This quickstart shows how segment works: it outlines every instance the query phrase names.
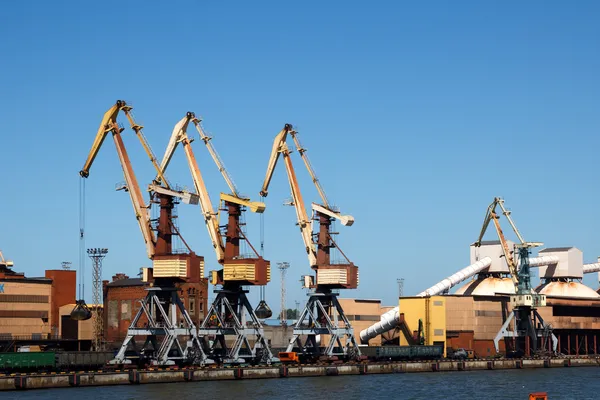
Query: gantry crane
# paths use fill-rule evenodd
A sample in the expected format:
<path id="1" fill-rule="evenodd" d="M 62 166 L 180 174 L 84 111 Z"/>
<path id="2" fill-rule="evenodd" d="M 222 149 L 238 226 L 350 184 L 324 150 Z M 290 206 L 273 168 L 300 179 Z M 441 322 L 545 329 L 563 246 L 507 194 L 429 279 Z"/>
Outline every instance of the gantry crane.
<path id="1" fill-rule="evenodd" d="M 512 310 L 494 340 L 496 352 L 499 352 L 499 341 L 507 337 L 514 339 L 514 352 L 529 354 L 531 348 L 535 354 L 538 348 L 538 338 L 552 338 L 554 350 L 556 352 L 557 339 L 551 331 L 551 327 L 545 324 L 536 308 L 546 306 L 546 300 L 545 295 L 536 293 L 532 288 L 531 282 L 529 256 L 531 248 L 542 246 L 542 242 L 526 242 L 511 218 L 511 212 L 505 208 L 503 199 L 496 197 L 488 207 L 482 228 L 478 240 L 473 244 L 477 247 L 481 246 L 482 239 L 491 221 L 493 222 L 502 247 L 503 254 L 506 261 L 515 290 L 515 295 L 510 296 Z M 514 252 L 509 247 L 499 222 L 499 217 L 495 210 L 498 205 L 514 231 L 520 242 L 515 247 L 519 257 L 518 267 L 515 261 Z M 514 319 L 513 329 L 510 329 L 510 322 Z"/>
<path id="2" fill-rule="evenodd" d="M 302 146 L 297 137 L 297 133 L 289 123 L 275 137 L 267 169 L 266 175 L 260 193 L 265 198 L 280 154 L 283 158 L 291 191 L 292 199 L 310 267 L 315 271 L 317 277 L 305 276 L 304 286 L 313 290 L 309 294 L 309 299 L 294 328 L 294 332 L 287 349 L 290 353 L 297 345 L 304 354 L 313 356 L 322 355 L 328 357 L 340 356 L 347 357 L 360 356 L 360 351 L 354 338 L 353 329 L 337 299 L 336 289 L 355 289 L 358 284 L 358 268 L 346 256 L 332 238 L 331 225 L 334 220 L 339 220 L 343 225 L 350 226 L 354 221 L 352 216 L 341 214 L 331 206 Z M 306 210 L 286 141 L 288 134 L 292 137 L 298 151 L 304 162 L 322 200 L 322 204 L 311 203 L 314 216 L 311 221 Z M 339 264 L 331 264 L 330 253 L 331 248 L 337 248 L 345 259 L 347 263 Z M 317 341 L 318 335 L 329 335 L 330 339 L 322 354 Z M 312 221 L 318 221 L 319 229 L 317 233 L 313 234 Z M 307 340 L 302 342 L 303 336 Z"/>
<path id="3" fill-rule="evenodd" d="M 245 361 L 242 357 L 249 357 L 256 361 L 260 360 L 269 363 L 274 359 L 264 336 L 263 328 L 256 314 L 263 318 L 268 318 L 272 314 L 267 306 L 262 301 L 255 313 L 250 304 L 243 286 L 264 286 L 270 281 L 270 262 L 259 255 L 250 243 L 241 228 L 240 218 L 247 207 L 253 212 L 262 213 L 265 208 L 264 203 L 252 201 L 241 195 L 213 146 L 210 138 L 203 131 L 200 120 L 192 112 L 188 112 L 175 126 L 160 167 L 164 173 L 179 143 L 182 144 L 195 187 L 199 195 L 202 214 L 218 261 L 223 267 L 220 271 L 211 271 L 211 284 L 223 287 L 215 290 L 216 296 L 199 330 L 201 336 L 214 336 L 215 340 L 209 346 L 206 342 L 208 355 L 214 359 L 224 358 L 226 363 L 237 363 Z M 220 198 L 228 215 L 225 227 L 225 239 L 222 235 L 218 215 L 214 210 L 191 145 L 191 140 L 186 131 L 191 121 L 194 125 L 232 193 L 230 194 L 221 193 Z M 241 256 L 240 251 L 240 240 L 245 240 L 254 252 L 256 257 Z M 233 337 L 233 345 L 228 349 L 225 337 Z M 250 316 L 250 321 L 246 322 L 246 315 Z M 251 336 L 255 338 L 252 345 L 250 341 Z"/>
<path id="4" fill-rule="evenodd" d="M 203 258 L 197 256 L 188 248 L 189 254 L 174 254 L 172 250 L 172 238 L 175 234 L 181 237 L 173 221 L 172 212 L 176 198 L 188 203 L 198 203 L 197 195 L 187 192 L 173 190 L 164 176 L 149 145 L 142 132 L 143 127 L 133 120 L 132 107 L 120 99 L 104 115 L 90 152 L 80 174 L 83 178 L 87 178 L 91 167 L 106 137 L 110 133 L 114 140 L 126 183 L 124 189 L 129 193 L 136 217 L 145 242 L 147 255 L 154 266 L 150 269 L 144 269 L 144 281 L 152 284 L 147 289 L 147 296 L 142 300 L 140 309 L 129 327 L 127 336 L 112 364 L 127 364 L 132 362 L 124 356 L 128 346 L 135 336 L 146 336 L 141 355 L 156 365 L 171 365 L 177 363 L 204 363 L 208 360 L 202 349 L 196 326 L 190 317 L 179 297 L 177 285 L 190 277 L 202 277 Z M 150 204 L 146 205 L 122 138 L 121 134 L 124 129 L 117 122 L 118 112 L 123 112 L 159 175 L 161 185 L 156 182 L 148 187 L 150 194 Z M 151 219 L 149 209 L 153 203 L 160 206 L 160 213 L 157 222 Z M 186 342 L 182 345 L 180 337 Z M 178 321 L 178 313 L 182 322 Z M 187 246 L 182 237 L 182 242 Z"/>

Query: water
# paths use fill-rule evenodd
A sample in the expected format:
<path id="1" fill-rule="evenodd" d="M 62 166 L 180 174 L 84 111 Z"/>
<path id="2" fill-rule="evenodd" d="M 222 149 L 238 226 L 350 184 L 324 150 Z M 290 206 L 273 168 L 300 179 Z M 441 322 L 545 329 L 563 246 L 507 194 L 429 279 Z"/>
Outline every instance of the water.
<path id="1" fill-rule="evenodd" d="M 37 390 L 21 392 L 0 392 L 0 400 L 14 399 L 23 400 L 35 399 L 68 398 L 91 400 L 98 399 L 114 400 L 121 399 L 199 399 L 203 398 L 218 399 L 259 399 L 263 400 L 280 399 L 290 400 L 341 399 L 347 400 L 356 399 L 478 399 L 528 399 L 529 392 L 542 391 L 548 392 L 549 400 L 579 400 L 600 398 L 600 368 L 556 368 L 550 369 L 423 373 L 308 378 L 292 378 L 168 384 L 148 384 L 136 386 L 115 386 Z"/>

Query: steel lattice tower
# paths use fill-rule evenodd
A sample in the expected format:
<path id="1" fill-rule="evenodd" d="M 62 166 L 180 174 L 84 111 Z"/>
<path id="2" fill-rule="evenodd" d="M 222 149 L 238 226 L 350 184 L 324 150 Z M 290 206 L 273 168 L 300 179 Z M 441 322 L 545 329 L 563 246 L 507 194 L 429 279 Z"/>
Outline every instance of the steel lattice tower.
<path id="1" fill-rule="evenodd" d="M 93 296 L 92 303 L 94 304 L 93 317 L 93 333 L 92 346 L 93 350 L 98 351 L 103 350 L 103 314 L 101 305 L 103 301 L 102 288 L 102 262 L 109 250 L 105 248 L 92 248 L 87 249 L 87 253 L 92 261 L 93 269 Z"/>
<path id="2" fill-rule="evenodd" d="M 403 297 L 404 282 L 404 278 L 399 278 L 397 279 L 398 289 L 398 298 Z"/>
<path id="3" fill-rule="evenodd" d="M 276 264 L 281 273 L 281 307 L 280 320 L 281 324 L 285 326 L 287 323 L 287 312 L 285 304 L 285 297 L 286 293 L 285 282 L 285 277 L 287 270 L 290 266 L 288 262 L 280 262 Z"/>

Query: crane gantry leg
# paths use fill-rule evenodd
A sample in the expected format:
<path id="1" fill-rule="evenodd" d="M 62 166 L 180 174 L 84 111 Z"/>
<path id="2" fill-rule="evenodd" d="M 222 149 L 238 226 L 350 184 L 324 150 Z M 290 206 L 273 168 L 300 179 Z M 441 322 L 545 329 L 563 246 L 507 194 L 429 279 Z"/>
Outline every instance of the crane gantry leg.
<path id="1" fill-rule="evenodd" d="M 130 343 L 135 344 L 135 337 L 145 336 L 145 342 L 139 354 L 141 358 L 150 360 L 152 365 L 173 365 L 179 362 L 184 364 L 203 365 L 211 362 L 203 351 L 196 327 L 180 299 L 177 287 L 147 287 L 147 295 L 141 302 L 140 308 L 127 331 L 127 335 L 116 356 L 110 363 L 115 364 L 131 364 L 131 360 L 125 358 Z M 182 319 L 178 324 L 177 317 L 178 312 Z M 185 337 L 185 344 L 180 341 L 181 337 Z"/>
<path id="2" fill-rule="evenodd" d="M 277 360 L 273 356 L 264 334 L 264 330 L 251 305 L 246 295 L 247 291 L 240 286 L 236 288 L 227 288 L 215 290 L 216 296 L 198 332 L 203 338 L 207 356 L 214 361 L 222 361 L 226 363 L 244 363 L 248 359 L 254 363 L 264 363 L 269 364 Z M 227 337 L 232 338 L 232 346 L 228 347 L 226 341 Z M 206 343 L 209 337 L 215 338 L 212 342 Z M 250 321 L 246 321 L 246 315 L 250 316 Z"/>
<path id="3" fill-rule="evenodd" d="M 293 334 L 286 351 L 291 353 L 297 346 L 297 352 L 310 356 L 317 357 L 324 356 L 328 358 L 339 356 L 345 359 L 360 357 L 360 350 L 354 337 L 354 331 L 337 298 L 337 293 L 329 291 L 316 291 L 309 294 L 309 299 L 304 309 L 300 315 L 294 327 Z M 324 335 L 329 336 L 329 341 L 321 352 L 320 337 Z M 305 338 L 304 343 L 301 338 Z"/>

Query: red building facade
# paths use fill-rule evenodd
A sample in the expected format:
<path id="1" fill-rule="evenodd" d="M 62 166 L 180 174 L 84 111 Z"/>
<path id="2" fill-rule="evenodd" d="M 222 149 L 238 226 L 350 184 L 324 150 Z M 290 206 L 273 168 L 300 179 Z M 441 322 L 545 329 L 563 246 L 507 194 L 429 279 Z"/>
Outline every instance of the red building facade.
<path id="1" fill-rule="evenodd" d="M 129 278 L 126 274 L 119 273 L 112 277 L 112 281 L 103 281 L 104 295 L 104 332 L 106 341 L 112 348 L 118 348 L 125 337 L 132 320 L 140 309 L 140 302 L 146 295 L 148 285 L 139 278 Z M 197 278 L 178 284 L 180 297 L 194 323 L 198 326 L 203 322 L 208 305 L 208 297 L 207 293 L 208 287 L 207 278 Z M 143 325 L 147 320 L 143 315 L 140 321 Z"/>

